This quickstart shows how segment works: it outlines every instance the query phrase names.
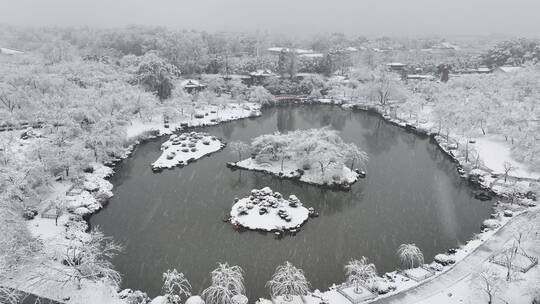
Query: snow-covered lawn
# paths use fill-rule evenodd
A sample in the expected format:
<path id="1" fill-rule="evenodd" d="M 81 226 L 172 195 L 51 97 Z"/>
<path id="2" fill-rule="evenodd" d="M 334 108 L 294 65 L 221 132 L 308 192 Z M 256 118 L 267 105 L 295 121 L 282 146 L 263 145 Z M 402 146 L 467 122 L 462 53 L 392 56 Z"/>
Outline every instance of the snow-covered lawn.
<path id="1" fill-rule="evenodd" d="M 540 172 L 533 172 L 528 169 L 526 164 L 516 161 L 512 156 L 510 143 L 495 135 L 487 136 L 476 138 L 474 144 L 472 144 L 479 154 L 485 166 L 491 169 L 497 174 L 504 174 L 505 170 L 505 163 L 510 164 L 513 169 L 509 172 L 509 175 L 517 177 L 536 179 L 540 179 Z"/>
<path id="2" fill-rule="evenodd" d="M 196 160 L 204 156 L 222 149 L 224 145 L 220 140 L 213 136 L 203 133 L 192 132 L 190 133 L 183 133 L 179 135 L 175 134 L 171 135 L 169 140 L 162 144 L 161 149 L 163 152 L 161 156 L 151 165 L 153 169 L 171 168 L 180 165 L 187 165 L 188 162 Z"/>
<path id="3" fill-rule="evenodd" d="M 432 276 L 434 273 L 431 271 L 423 267 L 415 267 L 417 268 L 407 269 L 403 270 L 403 274 L 408 277 L 416 281 L 421 281 L 427 278 Z"/>
<path id="4" fill-rule="evenodd" d="M 280 161 L 270 162 L 258 162 L 251 158 L 249 158 L 236 163 L 236 166 L 243 169 L 259 171 L 271 174 L 276 176 L 293 179 L 297 179 L 306 183 L 318 185 L 335 185 L 347 187 L 356 182 L 359 178 L 359 174 L 344 166 L 336 168 L 328 168 L 323 175 L 321 171 L 316 168 L 312 168 L 309 170 L 299 170 L 298 164 L 293 161 L 283 161 L 283 171 Z M 336 180 L 331 177 L 339 175 L 340 179 Z"/>
<path id="5" fill-rule="evenodd" d="M 290 195 L 287 200 L 278 192 L 273 192 L 268 186 L 259 190 L 255 189 L 251 191 L 251 195 L 241 199 L 233 205 L 230 214 L 230 222 L 234 225 L 238 225 L 252 230 L 275 231 L 287 231 L 299 229 L 300 226 L 308 220 L 309 212 L 295 195 Z"/>

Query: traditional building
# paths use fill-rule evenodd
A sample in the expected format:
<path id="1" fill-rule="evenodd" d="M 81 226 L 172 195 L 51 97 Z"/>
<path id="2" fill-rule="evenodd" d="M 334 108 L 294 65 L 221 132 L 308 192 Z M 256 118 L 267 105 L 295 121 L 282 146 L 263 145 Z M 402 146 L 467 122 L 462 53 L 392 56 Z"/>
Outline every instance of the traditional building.
<path id="1" fill-rule="evenodd" d="M 205 89 L 206 87 L 206 85 L 200 83 L 199 81 L 191 79 L 189 79 L 182 82 L 181 85 L 187 93 L 199 92 Z"/>

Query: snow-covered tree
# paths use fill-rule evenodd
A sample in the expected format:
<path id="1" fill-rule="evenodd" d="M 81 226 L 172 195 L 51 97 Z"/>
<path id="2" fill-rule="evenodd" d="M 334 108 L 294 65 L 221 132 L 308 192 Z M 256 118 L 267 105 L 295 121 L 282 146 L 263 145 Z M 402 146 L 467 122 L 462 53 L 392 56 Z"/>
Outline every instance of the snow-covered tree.
<path id="1" fill-rule="evenodd" d="M 170 97 L 172 90 L 174 87 L 172 79 L 180 74 L 174 65 L 169 64 L 163 59 L 153 52 L 149 52 L 144 55 L 140 62 L 136 73 L 137 75 L 136 81 L 149 91 L 152 92 L 158 96 L 160 100 L 164 100 Z"/>
<path id="2" fill-rule="evenodd" d="M 500 276 L 496 269 L 490 268 L 484 268 L 481 272 L 477 273 L 473 278 L 476 286 L 480 290 L 486 295 L 488 304 L 492 304 L 495 298 L 496 294 L 500 292 L 503 284 L 503 281 Z"/>
<path id="3" fill-rule="evenodd" d="M 334 145 L 328 144 L 324 144 L 320 143 L 311 155 L 311 156 L 315 163 L 317 163 L 320 169 L 322 177 L 324 177 L 327 169 L 331 166 L 339 166 L 343 164 L 344 157 L 343 152 L 340 148 Z"/>
<path id="4" fill-rule="evenodd" d="M 183 273 L 179 272 L 175 269 L 172 270 L 168 269 L 163 275 L 163 285 L 162 289 L 167 300 L 169 304 L 178 304 L 182 303 L 182 300 L 187 298 L 191 296 L 191 286 L 189 282 Z"/>
<path id="5" fill-rule="evenodd" d="M 510 171 L 514 170 L 514 168 L 512 164 L 508 162 L 504 162 L 503 166 L 504 168 L 504 181 L 506 184 Z"/>
<path id="6" fill-rule="evenodd" d="M 360 149 L 357 145 L 353 143 L 348 143 L 350 144 L 346 144 L 346 146 L 345 155 L 346 159 L 351 161 L 350 169 L 353 170 L 356 164 L 359 168 L 365 169 L 368 160 L 368 156 L 366 152 Z"/>
<path id="7" fill-rule="evenodd" d="M 266 285 L 273 299 L 279 296 L 284 296 L 285 300 L 289 301 L 292 300 L 292 296 L 304 296 L 308 294 L 310 290 L 310 284 L 306 278 L 304 272 L 300 269 L 296 268 L 293 264 L 287 261 L 284 265 L 278 266 L 270 281 L 267 282 Z"/>
<path id="8" fill-rule="evenodd" d="M 251 89 L 251 91 L 249 97 L 249 101 L 252 102 L 257 103 L 263 106 L 267 106 L 275 103 L 275 98 L 268 90 L 261 86 L 256 86 Z"/>
<path id="9" fill-rule="evenodd" d="M 373 263 L 369 263 L 367 257 L 361 257 L 360 260 L 350 260 L 348 264 L 345 266 L 345 270 L 348 282 L 355 284 L 355 292 L 360 292 L 360 284 L 368 284 L 372 282 L 376 278 L 377 274 L 376 268 Z"/>
<path id="10" fill-rule="evenodd" d="M 381 106 L 386 106 L 389 102 L 389 101 L 401 99 L 403 96 L 403 86 L 395 76 L 389 72 L 383 69 L 380 69 L 375 72 L 373 77 L 368 84 L 368 98 L 373 101 L 377 102 Z"/>
<path id="11" fill-rule="evenodd" d="M 0 286 L 0 303 L 9 304 L 17 304 L 22 302 L 20 301 L 24 298 L 24 294 L 18 291 L 8 287 Z"/>
<path id="12" fill-rule="evenodd" d="M 109 237 L 105 237 L 103 233 L 94 228 L 91 232 L 87 241 L 82 242 L 72 237 L 68 237 L 73 240 L 64 248 L 61 257 L 62 264 L 66 267 L 61 267 L 49 266 L 53 269 L 46 271 L 49 272 L 54 271 L 58 274 L 53 278 L 46 274 L 37 273 L 38 280 L 60 280 L 66 283 L 71 281 L 79 290 L 82 286 L 82 282 L 87 280 L 95 282 L 100 281 L 104 281 L 113 286 L 119 286 L 121 280 L 121 276 L 113 267 L 111 260 L 116 255 L 122 250 L 122 246 L 115 242 Z"/>
<path id="13" fill-rule="evenodd" d="M 422 251 L 414 244 L 403 244 L 399 246 L 397 251 L 397 255 L 400 261 L 405 267 L 410 269 L 424 265 L 424 257 Z"/>
<path id="14" fill-rule="evenodd" d="M 241 267 L 237 266 L 229 266 L 228 263 L 220 263 L 218 267 L 211 272 L 211 286 L 207 288 L 202 292 L 202 296 L 207 304 L 233 304 L 232 300 L 235 295 L 243 295 L 245 291 L 243 275 L 243 271 Z"/>
<path id="15" fill-rule="evenodd" d="M 244 154 L 246 154 L 250 152 L 250 147 L 249 145 L 239 141 L 235 141 L 228 144 L 228 145 L 233 153 L 237 153 L 238 155 L 238 161 L 241 161 Z"/>

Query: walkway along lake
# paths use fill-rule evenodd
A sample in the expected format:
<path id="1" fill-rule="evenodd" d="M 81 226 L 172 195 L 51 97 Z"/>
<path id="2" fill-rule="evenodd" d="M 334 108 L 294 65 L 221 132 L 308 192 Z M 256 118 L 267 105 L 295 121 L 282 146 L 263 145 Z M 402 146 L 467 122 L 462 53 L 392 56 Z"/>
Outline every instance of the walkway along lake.
<path id="1" fill-rule="evenodd" d="M 232 171 L 224 165 L 238 157 L 227 148 L 184 167 L 153 174 L 150 164 L 161 155 L 160 146 L 168 137 L 148 141 L 137 147 L 131 157 L 119 163 L 112 179 L 114 196 L 106 207 L 90 219 L 92 226 L 100 226 L 104 232 L 125 245 L 125 250 L 113 262 L 123 276 L 123 288 L 142 289 L 154 297 L 160 293 L 163 272 L 172 267 L 185 273 L 192 285 L 194 293 L 199 293 L 210 284 L 209 272 L 222 262 L 241 266 L 245 271 L 246 288 L 251 301 L 268 295 L 264 285 L 270 278 L 276 266 L 287 260 L 304 270 L 314 289 L 324 290 L 334 283 L 341 283 L 344 279 L 343 267 L 352 258 L 367 257 L 376 264 L 379 274 L 399 267 L 395 252 L 401 243 L 416 243 L 423 251 L 427 262 L 431 262 L 434 256 L 469 240 L 479 231 L 482 220 L 488 218 L 492 208 L 491 203 L 474 200 L 472 190 L 456 171 L 456 166 L 427 138 L 421 138 L 386 122 L 378 116 L 324 105 L 292 106 L 266 108 L 261 117 L 237 121 L 201 129 L 228 142 L 239 140 L 248 143 L 256 136 L 269 133 L 329 126 L 337 130 L 346 142 L 354 142 L 367 152 L 370 158 L 366 178 L 355 183 L 349 192 L 326 190 L 289 180 L 280 180 L 262 173 L 240 170 Z M 235 197 L 245 197 L 252 189 L 266 186 L 285 195 L 295 194 L 307 207 L 313 207 L 320 213 L 320 217 L 309 220 L 297 235 L 275 240 L 274 235 L 250 231 L 239 232 L 222 220 L 229 211 Z"/>

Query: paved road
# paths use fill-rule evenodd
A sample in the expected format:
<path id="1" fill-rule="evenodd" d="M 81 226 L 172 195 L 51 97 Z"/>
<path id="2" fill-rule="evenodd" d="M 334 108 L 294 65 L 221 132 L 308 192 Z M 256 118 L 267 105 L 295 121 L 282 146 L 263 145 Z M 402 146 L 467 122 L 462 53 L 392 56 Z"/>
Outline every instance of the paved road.
<path id="1" fill-rule="evenodd" d="M 508 223 L 489 239 L 461 261 L 457 263 L 453 268 L 438 276 L 407 291 L 385 298 L 372 302 L 379 304 L 410 304 L 419 302 L 437 293 L 450 287 L 470 275 L 481 271 L 482 265 L 492 254 L 503 248 L 508 241 L 512 239 L 513 233 L 516 229 L 525 223 L 540 220 L 540 209 L 533 211 L 528 211 L 518 216 Z"/>

